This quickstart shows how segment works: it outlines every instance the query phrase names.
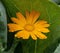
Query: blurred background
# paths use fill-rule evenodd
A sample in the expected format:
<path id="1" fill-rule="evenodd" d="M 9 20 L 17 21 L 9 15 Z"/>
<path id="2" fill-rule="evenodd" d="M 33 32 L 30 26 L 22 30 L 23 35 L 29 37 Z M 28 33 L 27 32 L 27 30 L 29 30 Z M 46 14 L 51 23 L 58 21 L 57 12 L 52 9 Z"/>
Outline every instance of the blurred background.
<path id="1" fill-rule="evenodd" d="M 51 0 L 54 2 L 58 4 L 59 6 L 60 4 L 60 0 Z"/>
<path id="2" fill-rule="evenodd" d="M 2 28 L 3 30 L 2 32 L 1 27 L 0 28 L 0 53 L 1 53 L 1 51 L 3 51 L 5 47 L 3 47 L 5 44 L 6 47 L 7 39 L 7 22 L 5 9 L 2 3 L 0 1 L 0 26 L 2 26 L 3 27 L 4 25 L 4 28 Z M 48 0 L 55 3 L 58 5 L 60 5 L 60 0 Z M 54 53 L 60 53 L 60 43 L 59 45 L 56 49 Z M 2 23 L 2 24 L 1 25 L 1 23 Z M 2 41 L 3 41 L 3 42 L 2 43 Z M 2 46 L 2 45 L 3 45 L 3 46 Z"/>

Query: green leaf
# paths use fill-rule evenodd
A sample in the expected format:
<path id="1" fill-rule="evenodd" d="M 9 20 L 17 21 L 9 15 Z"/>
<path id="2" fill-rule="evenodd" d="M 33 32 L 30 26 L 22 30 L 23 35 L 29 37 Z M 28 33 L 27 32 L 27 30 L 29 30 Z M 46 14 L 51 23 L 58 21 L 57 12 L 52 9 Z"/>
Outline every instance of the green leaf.
<path id="1" fill-rule="evenodd" d="M 60 53 L 60 43 L 59 45 L 55 51 L 54 53 Z"/>
<path id="2" fill-rule="evenodd" d="M 7 25 L 6 14 L 5 9 L 0 0 L 0 53 L 2 53 L 6 47 L 7 39 Z"/>
<path id="3" fill-rule="evenodd" d="M 47 53 L 48 53 L 46 49 L 47 48 L 51 48 L 50 47 L 53 43 L 57 44 L 59 43 L 55 41 L 59 41 L 57 40 L 60 36 L 60 7 L 57 7 L 59 6 L 53 3 L 48 0 L 1 0 L 4 5 L 6 8 L 6 9 L 8 16 L 8 23 L 11 22 L 10 19 L 13 15 L 14 16 L 16 17 L 15 13 L 16 15 L 16 12 L 20 11 L 24 16 L 25 14 L 26 9 L 27 10 L 29 11 L 36 10 L 34 11 L 39 11 L 40 13 L 41 14 L 39 19 L 47 20 L 50 25 L 50 29 L 49 27 L 50 31 L 51 32 L 45 35 L 48 37 L 46 40 L 41 40 L 39 39 L 35 41 L 30 38 L 29 40 L 23 40 L 21 41 L 22 45 L 23 50 L 22 48 L 23 52 L 24 53 L 45 53 L 44 51 L 46 50 L 46 53 Z M 52 52 L 53 52 L 53 51 L 52 50 Z"/>

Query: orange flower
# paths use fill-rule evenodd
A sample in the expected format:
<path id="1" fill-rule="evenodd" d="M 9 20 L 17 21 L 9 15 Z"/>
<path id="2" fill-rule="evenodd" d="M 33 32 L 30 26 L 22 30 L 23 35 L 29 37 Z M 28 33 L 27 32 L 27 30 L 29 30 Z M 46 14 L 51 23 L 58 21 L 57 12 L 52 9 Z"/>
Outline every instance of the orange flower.
<path id="1" fill-rule="evenodd" d="M 49 29 L 47 27 L 51 26 L 47 23 L 47 21 L 42 20 L 38 20 L 37 22 L 37 20 L 40 15 L 40 13 L 38 12 L 32 11 L 30 14 L 27 10 L 26 15 L 26 19 L 20 12 L 16 13 L 17 18 L 13 17 L 10 19 L 15 23 L 10 23 L 8 24 L 9 28 L 9 32 L 13 32 L 18 31 L 15 35 L 15 37 L 25 39 L 29 39 L 30 35 L 32 39 L 36 40 L 38 36 L 39 39 L 46 39 L 48 37 L 43 34 L 44 33 L 48 33 L 49 31 Z"/>

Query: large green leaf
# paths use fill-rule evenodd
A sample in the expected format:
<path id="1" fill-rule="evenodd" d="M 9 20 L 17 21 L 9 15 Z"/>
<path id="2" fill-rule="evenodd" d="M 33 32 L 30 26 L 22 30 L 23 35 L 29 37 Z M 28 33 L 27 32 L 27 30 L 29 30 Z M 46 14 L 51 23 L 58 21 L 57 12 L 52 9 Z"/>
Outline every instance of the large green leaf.
<path id="1" fill-rule="evenodd" d="M 54 53 L 60 53 L 60 43 L 59 45 L 55 51 Z"/>
<path id="2" fill-rule="evenodd" d="M 54 43 L 58 45 L 58 40 L 60 37 L 60 9 L 57 5 L 53 3 L 48 0 L 1 0 L 4 5 L 5 6 L 7 11 L 8 16 L 7 20 L 8 18 L 8 23 L 11 22 L 10 19 L 12 16 L 17 16 L 15 15 L 16 13 L 16 12 L 20 11 L 21 13 L 25 15 L 25 11 L 27 10 L 30 11 L 35 10 L 40 12 L 40 14 L 41 14 L 39 19 L 47 20 L 50 25 L 50 29 L 49 27 L 50 31 L 50 33 L 46 34 L 48 38 L 45 40 L 41 40 L 39 39 L 35 41 L 30 38 L 29 40 L 23 40 L 21 41 L 22 45 L 23 50 L 22 48 L 23 52 L 23 53 L 51 53 L 54 51 L 50 52 L 53 48 L 47 51 L 49 52 L 47 52 L 46 48 L 50 49 L 48 48 L 50 48 L 51 45 L 51 47 L 55 45 L 53 45 Z M 11 35 L 11 34 L 10 33 L 10 35 Z"/>
<path id="3" fill-rule="evenodd" d="M 2 3 L 1 2 L 0 0 L 0 42 L 2 45 L 0 46 L 5 48 L 7 41 L 7 22 L 5 9 Z M 1 49 L 2 51 L 2 48 Z"/>

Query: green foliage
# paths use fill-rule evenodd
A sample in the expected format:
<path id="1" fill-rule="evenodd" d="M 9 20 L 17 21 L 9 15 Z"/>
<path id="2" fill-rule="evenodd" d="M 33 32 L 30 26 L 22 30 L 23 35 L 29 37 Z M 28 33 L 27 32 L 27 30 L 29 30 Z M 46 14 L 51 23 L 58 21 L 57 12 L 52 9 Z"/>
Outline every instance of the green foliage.
<path id="1" fill-rule="evenodd" d="M 41 15 L 40 15 L 40 18 L 39 19 L 47 20 L 49 22 L 50 25 L 50 28 L 49 29 L 50 29 L 50 33 L 46 34 L 48 38 L 46 40 L 40 40 L 39 38 L 38 40 L 35 41 L 30 38 L 29 40 L 22 40 L 21 43 L 22 44 L 22 51 L 23 51 L 23 53 L 48 53 L 50 50 L 51 47 L 53 49 L 53 51 L 51 51 L 50 53 L 52 53 L 55 49 L 56 47 L 59 44 L 59 42 L 55 42 L 58 41 L 59 38 L 60 37 L 60 7 L 57 6 L 57 5 L 47 0 L 1 0 L 5 7 L 6 7 L 6 10 L 8 15 L 8 23 L 11 22 L 10 18 L 13 16 L 15 16 L 16 17 L 15 13 L 16 14 L 16 12 L 20 11 L 23 15 L 25 15 L 25 12 L 27 9 L 28 11 L 32 11 L 33 10 L 39 11 Z M 13 35 L 10 33 L 10 35 Z M 55 45 L 54 47 L 53 45 Z M 53 48 L 52 47 L 53 46 Z M 56 45 L 55 44 L 56 44 Z M 21 48 L 20 49 L 21 49 Z M 54 49 L 53 48 L 54 48 Z M 48 50 L 48 51 L 47 51 Z"/>
<path id="2" fill-rule="evenodd" d="M 60 53 L 60 43 L 59 45 L 56 49 L 54 53 Z"/>
<path id="3" fill-rule="evenodd" d="M 4 24 L 1 20 L 0 22 L 0 33 L 4 31 L 5 29 Z"/>

